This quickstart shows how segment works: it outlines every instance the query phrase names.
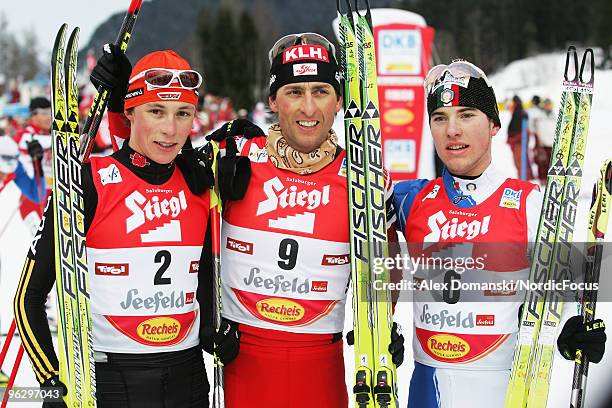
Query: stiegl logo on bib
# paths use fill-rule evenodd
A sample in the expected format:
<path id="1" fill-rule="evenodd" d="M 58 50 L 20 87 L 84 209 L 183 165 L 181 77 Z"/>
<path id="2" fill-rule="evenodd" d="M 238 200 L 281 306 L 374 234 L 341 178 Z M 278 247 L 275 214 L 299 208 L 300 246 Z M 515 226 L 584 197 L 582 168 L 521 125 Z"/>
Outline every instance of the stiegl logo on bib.
<path id="1" fill-rule="evenodd" d="M 180 241 L 181 237 L 180 225 L 180 221 L 175 219 L 181 212 L 187 209 L 187 203 L 185 194 L 182 189 L 177 196 L 173 196 L 161 199 L 158 195 L 153 195 L 148 199 L 142 194 L 136 190 L 125 199 L 125 205 L 133 213 L 126 220 L 126 231 L 128 234 L 145 224 L 148 221 L 152 221 L 167 218 L 169 221 L 161 226 L 157 226 L 149 231 L 141 234 L 141 241 L 146 242 L 171 241 Z"/>
<path id="2" fill-rule="evenodd" d="M 458 237 L 464 239 L 471 240 L 480 235 L 485 235 L 489 230 L 489 225 L 491 216 L 485 216 L 482 220 L 460 221 L 458 217 L 454 217 L 449 221 L 442 210 L 441 210 L 429 217 L 428 221 L 428 225 L 431 231 L 424 239 L 425 242 L 438 242 L 440 239 L 445 240 L 454 239 Z"/>

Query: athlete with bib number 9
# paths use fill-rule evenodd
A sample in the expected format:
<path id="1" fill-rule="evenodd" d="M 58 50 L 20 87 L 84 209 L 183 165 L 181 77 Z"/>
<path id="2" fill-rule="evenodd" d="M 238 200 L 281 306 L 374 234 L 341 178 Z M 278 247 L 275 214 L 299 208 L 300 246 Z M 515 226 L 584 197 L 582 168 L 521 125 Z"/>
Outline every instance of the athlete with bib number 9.
<path id="1" fill-rule="evenodd" d="M 457 283 L 479 283 L 526 280 L 529 272 L 528 244 L 535 241 L 543 196 L 538 187 L 531 183 L 505 177 L 492 166 L 491 143 L 501 126 L 494 92 L 484 72 L 469 62 L 460 60 L 447 65 L 432 67 L 425 80 L 430 127 L 437 153 L 446 167 L 441 178 L 433 180 L 413 180 L 398 183 L 394 189 L 399 229 L 403 232 L 412 251 L 430 259 L 450 256 L 457 261 L 459 257 L 470 258 L 476 266 L 460 270 L 456 268 L 419 268 L 413 278 L 420 288 L 415 290 L 413 307 L 414 323 L 413 345 L 415 368 L 411 379 L 408 406 L 412 408 L 500 408 L 504 405 L 519 325 L 520 311 L 526 293 L 510 286 L 508 290 L 461 290 Z M 576 348 L 589 349 L 596 362 L 601 359 L 605 337 L 602 329 L 590 330 L 583 325 L 579 327 L 570 319 L 561 333 L 559 345 L 565 358 L 573 358 Z M 428 289 L 433 281 L 449 285 L 440 292 Z"/>
<path id="2" fill-rule="evenodd" d="M 193 123 L 202 76 L 190 67 L 189 63 L 173 51 L 156 51 L 145 56 L 133 67 L 118 47 L 108 46 L 92 73 L 92 82 L 111 90 L 110 105 L 114 112 L 123 111 L 130 124 L 130 139 L 111 156 L 93 158 L 82 166 L 87 250 L 93 342 L 96 377 L 97 407 L 208 407 L 208 384 L 204 365 L 200 335 L 200 322 L 210 318 L 212 307 L 210 263 L 210 244 L 205 242 L 210 205 L 209 188 L 213 182 L 211 167 L 196 166 L 188 138 Z M 38 380 L 43 386 L 61 386 L 58 375 L 58 362 L 45 316 L 44 301 L 55 280 L 54 261 L 53 216 L 48 205 L 43 223 L 29 253 L 15 300 L 16 321 L 27 352 Z M 236 330 L 225 330 L 225 337 L 214 339 L 226 352 L 217 352 L 222 361 L 229 362 L 237 352 L 238 342 Z"/>

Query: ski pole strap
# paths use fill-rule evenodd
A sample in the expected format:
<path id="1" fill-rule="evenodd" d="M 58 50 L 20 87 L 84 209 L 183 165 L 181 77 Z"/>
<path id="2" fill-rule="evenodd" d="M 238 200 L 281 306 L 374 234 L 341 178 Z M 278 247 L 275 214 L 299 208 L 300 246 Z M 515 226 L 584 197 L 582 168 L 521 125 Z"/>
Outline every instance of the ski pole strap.
<path id="1" fill-rule="evenodd" d="M 461 189 L 456 184 L 454 178 L 446 168 L 443 169 L 442 179 L 448 196 L 452 203 L 462 208 L 470 208 L 475 206 L 476 204 L 475 200 L 469 195 L 463 193 Z"/>

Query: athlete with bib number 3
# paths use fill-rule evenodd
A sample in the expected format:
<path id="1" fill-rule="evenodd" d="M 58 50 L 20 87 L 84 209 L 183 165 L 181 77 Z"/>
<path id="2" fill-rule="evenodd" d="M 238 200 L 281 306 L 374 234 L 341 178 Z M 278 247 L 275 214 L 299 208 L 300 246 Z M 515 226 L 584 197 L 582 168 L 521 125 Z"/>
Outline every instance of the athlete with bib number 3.
<path id="1" fill-rule="evenodd" d="M 440 270 L 421 268 L 416 270 L 413 280 L 420 285 L 414 292 L 413 312 L 414 324 L 413 346 L 415 366 L 410 385 L 408 408 L 502 408 L 504 404 L 519 324 L 519 309 L 524 299 L 524 291 L 473 290 L 465 291 L 453 289 L 452 282 L 498 282 L 502 279 L 510 280 L 527 279 L 529 271 L 528 244 L 534 242 L 539 222 L 542 194 L 535 184 L 505 177 L 492 166 L 491 144 L 501 125 L 494 91 L 483 71 L 467 61 L 461 60 L 431 68 L 425 80 L 430 127 L 437 153 L 446 167 L 441 178 L 433 180 L 413 180 L 398 183 L 394 189 L 399 229 L 404 233 L 409 248 L 420 256 L 431 257 L 472 258 L 474 266 L 463 270 L 444 268 Z M 588 352 L 590 361 L 599 362 L 603 354 L 605 338 L 602 327 L 594 330 L 576 322 L 574 317 L 566 322 L 557 343 L 564 357 L 573 360 L 577 347 Z M 436 280 L 451 284 L 440 293 L 422 286 Z"/>

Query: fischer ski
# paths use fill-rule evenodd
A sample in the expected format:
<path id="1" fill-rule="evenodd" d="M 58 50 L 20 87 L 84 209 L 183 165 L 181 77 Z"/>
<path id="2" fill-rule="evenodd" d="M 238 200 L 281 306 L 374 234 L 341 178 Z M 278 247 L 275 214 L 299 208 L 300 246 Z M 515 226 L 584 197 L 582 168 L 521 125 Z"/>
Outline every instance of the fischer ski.
<path id="1" fill-rule="evenodd" d="M 52 54 L 51 73 L 53 122 L 52 130 L 53 200 L 56 284 L 58 297 L 58 315 L 61 323 L 58 331 L 60 379 L 68 388 L 68 392 L 64 399 L 68 407 L 95 407 L 95 364 L 93 358 L 87 263 L 85 241 L 84 198 L 81 183 L 81 164 L 78 156 L 79 150 L 78 114 L 78 90 L 76 75 L 79 29 L 75 27 L 65 47 L 67 25 L 63 24 L 58 32 Z"/>
<path id="2" fill-rule="evenodd" d="M 600 270 L 603 253 L 603 243 L 608 224 L 612 202 L 612 160 L 608 159 L 601 168 L 600 177 L 594 186 L 588 224 L 587 237 L 587 248 L 584 283 L 599 283 Z M 581 350 L 576 350 L 576 355 L 570 404 L 570 408 L 582 408 L 584 404 L 589 362 L 582 354 Z M 581 314 L 585 323 L 594 321 L 597 298 L 597 289 L 589 289 L 584 292 L 581 303 Z"/>
<path id="3" fill-rule="evenodd" d="M 570 279 L 569 259 L 585 154 L 594 79 L 594 58 L 592 49 L 585 50 L 580 68 L 575 47 L 571 46 L 567 50 L 563 87 L 550 166 L 548 172 L 547 181 L 528 281 L 540 285 L 552 280 L 559 282 Z M 527 291 L 523 306 L 518 337 L 510 379 L 507 390 L 504 408 L 546 407 L 554 353 L 555 339 L 563 306 L 563 293 L 559 291 L 544 291 L 539 289 Z M 585 82 L 583 75 L 588 61 L 590 68 L 590 78 Z M 574 78 L 569 78 L 570 60 L 573 60 Z"/>
<path id="4" fill-rule="evenodd" d="M 364 15 L 358 11 L 358 1 L 354 1 L 356 12 L 354 17 L 349 1 L 346 0 L 347 14 L 342 13 L 339 0 L 337 2 L 341 41 L 340 60 L 345 84 L 345 108 L 344 113 L 347 162 L 347 180 L 349 188 L 351 268 L 351 276 L 353 284 L 353 299 L 355 354 L 355 383 L 353 389 L 356 406 L 360 408 L 373 407 L 397 407 L 396 370 L 388 350 L 391 341 L 392 319 L 391 296 L 387 286 L 382 290 L 374 290 L 374 279 L 386 284 L 390 280 L 390 272 L 386 268 L 380 273 L 374 274 L 373 269 L 376 259 L 386 258 L 388 254 L 385 196 L 385 179 L 382 156 L 382 139 L 378 106 L 376 60 L 369 2 L 366 0 L 366 11 Z"/>

